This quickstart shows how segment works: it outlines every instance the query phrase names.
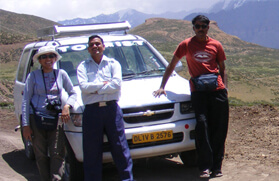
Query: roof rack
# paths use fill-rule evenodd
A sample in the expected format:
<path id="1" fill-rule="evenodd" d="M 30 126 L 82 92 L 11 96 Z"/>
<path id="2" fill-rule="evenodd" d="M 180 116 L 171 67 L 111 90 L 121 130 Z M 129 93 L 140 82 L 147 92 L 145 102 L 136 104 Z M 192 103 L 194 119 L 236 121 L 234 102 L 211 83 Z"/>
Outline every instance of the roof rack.
<path id="1" fill-rule="evenodd" d="M 55 36 L 63 36 L 65 35 L 70 36 L 79 34 L 79 35 L 83 34 L 102 33 L 107 33 L 117 31 L 125 31 L 131 28 L 131 26 L 129 22 L 128 21 L 125 21 L 121 22 L 101 23 L 92 24 L 72 25 L 56 25 L 38 30 L 37 33 L 37 37 L 40 38 L 48 36 L 51 36 L 54 40 Z"/>

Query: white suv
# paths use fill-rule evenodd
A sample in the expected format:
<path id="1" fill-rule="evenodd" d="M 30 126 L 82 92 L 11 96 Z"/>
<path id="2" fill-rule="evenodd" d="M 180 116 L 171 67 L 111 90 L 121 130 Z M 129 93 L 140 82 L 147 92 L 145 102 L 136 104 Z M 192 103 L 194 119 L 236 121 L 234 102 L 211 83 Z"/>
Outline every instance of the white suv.
<path id="1" fill-rule="evenodd" d="M 81 97 L 81 92 L 78 85 L 76 69 L 80 62 L 88 58 L 87 45 L 88 37 L 93 34 L 99 34 L 104 40 L 106 48 L 104 54 L 109 57 L 112 57 L 119 61 L 122 67 L 123 80 L 119 104 L 123 111 L 125 130 L 126 135 L 130 149 L 131 155 L 133 159 L 157 156 L 171 156 L 179 154 L 185 165 L 192 165 L 195 161 L 195 133 L 194 131 L 196 122 L 191 104 L 190 95 L 189 82 L 174 72 L 170 78 L 165 88 L 168 97 L 162 96 L 158 98 L 153 97 L 152 93 L 159 88 L 165 70 L 168 63 L 164 58 L 151 44 L 141 37 L 125 33 L 119 34 L 120 31 L 125 31 L 130 28 L 130 24 L 126 21 L 124 22 L 71 26 L 59 26 L 49 27 L 38 31 L 38 37 L 52 36 L 52 41 L 39 41 L 26 45 L 23 51 L 19 62 L 14 89 L 15 113 L 20 123 L 21 120 L 21 108 L 22 96 L 27 75 L 35 69 L 40 68 L 40 65 L 32 60 L 33 56 L 40 47 L 46 45 L 55 46 L 63 58 L 54 65 L 57 68 L 64 69 L 69 75 L 73 83 L 78 94 L 77 102 L 71 111 L 71 121 L 64 126 L 65 129 L 67 154 L 66 159 L 66 171 L 68 180 L 79 180 L 82 175 L 82 163 L 83 159 L 82 140 L 82 115 L 84 107 Z M 105 137 L 103 147 L 103 162 L 112 162 L 109 145 Z M 26 155 L 30 158 L 34 158 L 32 143 L 23 139 Z M 68 95 L 65 91 L 62 96 L 62 101 L 64 104 Z M 180 61 L 175 71 L 182 71 L 182 65 Z M 64 37 L 55 38 L 59 35 Z"/>

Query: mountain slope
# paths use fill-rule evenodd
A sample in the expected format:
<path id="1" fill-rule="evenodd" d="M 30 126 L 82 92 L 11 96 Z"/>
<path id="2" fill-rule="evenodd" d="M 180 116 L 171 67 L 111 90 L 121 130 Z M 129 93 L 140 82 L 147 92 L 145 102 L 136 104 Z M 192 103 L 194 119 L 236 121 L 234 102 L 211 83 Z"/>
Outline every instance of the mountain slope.
<path id="1" fill-rule="evenodd" d="M 30 40 L 36 38 L 36 33 L 37 29 L 43 28 L 49 26 L 51 26 L 58 23 L 38 17 L 30 15 L 20 14 L 15 13 L 3 10 L 0 9 L 0 22 L 1 26 L 0 33 L 0 44 L 8 44 L 20 42 Z"/>
<path id="2" fill-rule="evenodd" d="M 215 13 L 223 10 L 229 10 L 236 9 L 240 7 L 249 2 L 253 2 L 258 1 L 256 2 L 263 1 L 267 1 L 265 0 L 219 0 L 219 2 L 218 2 L 211 7 L 209 11 L 209 12 L 213 13 L 214 11 Z"/>
<path id="3" fill-rule="evenodd" d="M 232 5 L 227 7 L 223 10 L 216 13 L 206 13 L 204 14 L 213 20 L 218 22 L 219 27 L 224 31 L 229 34 L 235 35 L 242 39 L 242 40 L 258 44 L 262 46 L 279 49 L 279 33 L 278 35 L 279 27 L 279 13 L 278 9 L 279 5 L 279 1 L 250 1 L 243 3 L 236 7 Z M 185 17 L 184 20 L 190 20 L 199 13 L 195 13 Z"/>
<path id="4" fill-rule="evenodd" d="M 154 44 L 159 47 L 165 48 L 164 52 L 165 51 L 174 51 L 178 43 L 179 43 L 183 40 L 188 37 L 194 36 L 194 31 L 193 33 L 192 25 L 190 21 L 159 18 L 150 18 L 152 19 L 147 19 L 145 23 L 138 26 L 128 32 L 132 34 L 137 34 L 144 37 Z M 246 42 L 238 38 L 238 37 L 227 34 L 220 29 L 215 21 L 212 21 L 210 24 L 209 36 L 218 40 L 222 43 L 225 48 L 231 52 L 235 53 L 239 53 L 243 48 L 243 47 L 264 48 L 257 45 Z"/>

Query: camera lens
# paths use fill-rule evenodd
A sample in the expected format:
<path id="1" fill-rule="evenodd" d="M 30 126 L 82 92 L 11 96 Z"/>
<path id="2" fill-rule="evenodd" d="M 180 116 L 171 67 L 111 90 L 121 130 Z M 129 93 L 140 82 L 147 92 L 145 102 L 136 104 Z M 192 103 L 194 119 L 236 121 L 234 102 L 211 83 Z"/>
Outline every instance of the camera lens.
<path id="1" fill-rule="evenodd" d="M 59 105 L 57 105 L 54 107 L 57 112 L 60 113 L 62 112 L 61 106 Z"/>
<path id="2" fill-rule="evenodd" d="M 46 107 L 48 109 L 46 110 L 54 111 L 58 113 L 61 113 L 62 111 L 61 107 L 61 103 L 60 100 L 53 100 L 49 102 Z"/>
<path id="3" fill-rule="evenodd" d="M 46 107 L 48 111 L 49 110 L 52 110 L 53 108 L 53 104 L 52 106 L 49 102 Z"/>

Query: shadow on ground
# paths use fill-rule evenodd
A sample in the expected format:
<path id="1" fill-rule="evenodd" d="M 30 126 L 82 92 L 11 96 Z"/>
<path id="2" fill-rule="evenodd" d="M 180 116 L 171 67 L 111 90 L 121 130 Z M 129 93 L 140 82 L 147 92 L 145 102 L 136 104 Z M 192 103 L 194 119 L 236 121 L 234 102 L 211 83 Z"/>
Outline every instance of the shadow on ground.
<path id="1" fill-rule="evenodd" d="M 31 160 L 26 157 L 25 154 L 24 150 L 15 150 L 13 151 L 8 153 L 4 153 L 2 156 L 3 160 L 5 160 L 8 165 L 15 171 L 19 174 L 26 178 L 26 180 L 31 181 L 36 181 L 40 180 L 39 173 L 36 164 L 35 160 Z"/>
<path id="2" fill-rule="evenodd" d="M 186 180 L 197 181 L 202 180 L 204 181 L 208 179 L 202 179 L 198 178 L 198 169 L 195 167 L 190 168 L 185 166 L 180 162 L 175 161 L 168 159 L 160 157 L 153 157 L 155 158 L 144 159 L 140 159 L 134 160 L 134 166 L 133 170 L 134 174 L 134 178 L 138 181 L 177 181 Z M 36 181 L 40 180 L 39 174 L 38 170 L 36 166 L 35 160 L 28 159 L 25 155 L 24 150 L 15 150 L 8 153 L 3 154 L 2 157 L 14 171 L 26 178 L 26 180 L 31 181 Z M 118 171 L 113 163 L 107 163 L 103 165 L 103 181 L 119 181 Z"/>
<path id="3" fill-rule="evenodd" d="M 197 167 L 186 167 L 180 162 L 175 161 L 161 157 L 154 157 L 154 158 L 134 160 L 133 171 L 135 180 L 140 181 L 180 181 L 184 180 L 199 181 L 205 181 L 209 179 L 201 179 L 197 176 L 199 172 Z M 118 174 L 116 167 L 112 164 L 104 164 L 103 167 L 103 180 L 108 181 L 119 181 Z"/>

